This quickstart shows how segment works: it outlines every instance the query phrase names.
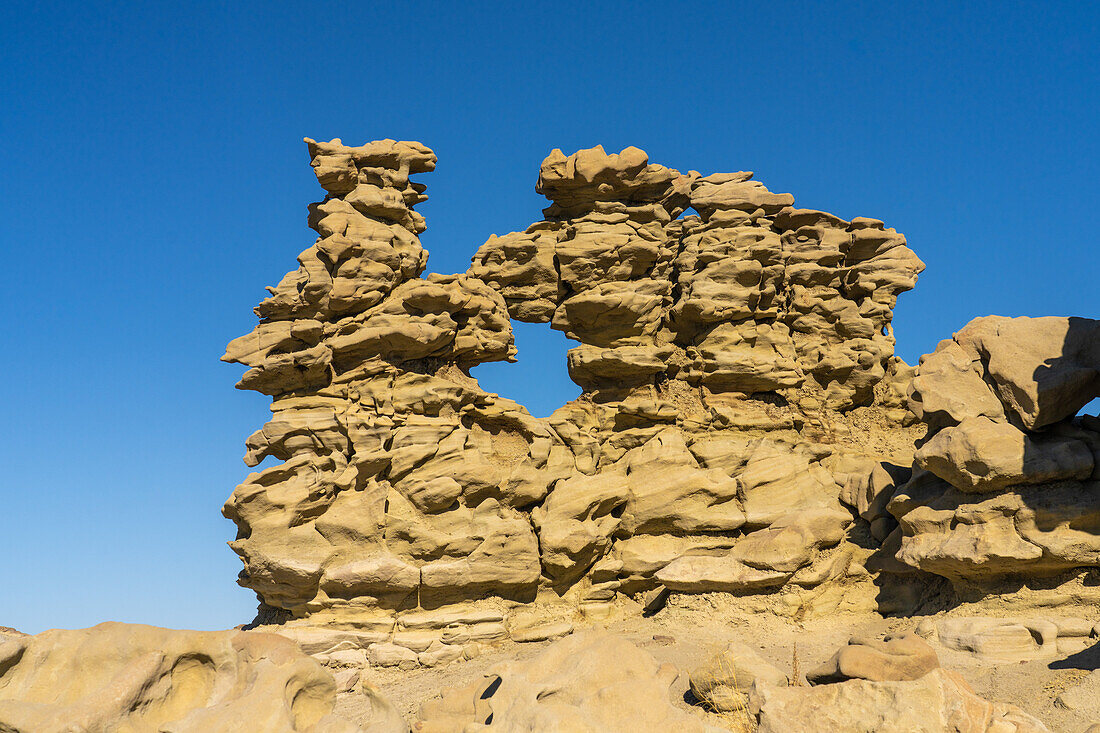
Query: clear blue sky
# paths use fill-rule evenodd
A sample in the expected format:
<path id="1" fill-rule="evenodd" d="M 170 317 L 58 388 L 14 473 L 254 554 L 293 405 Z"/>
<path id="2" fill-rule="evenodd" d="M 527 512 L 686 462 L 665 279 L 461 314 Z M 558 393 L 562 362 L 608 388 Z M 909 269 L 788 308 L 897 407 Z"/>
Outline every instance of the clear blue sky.
<path id="1" fill-rule="evenodd" d="M 437 172 L 426 175 L 429 270 L 459 272 L 489 234 L 518 230 L 539 218 L 544 201 L 532 191 L 539 163 L 551 148 L 640 146 L 662 165 L 705 172 L 751 170 L 774 191 L 791 192 L 802 207 L 880 218 L 904 233 L 928 266 L 915 291 L 902 297 L 895 321 L 899 355 L 911 362 L 977 315 L 1054 314 L 1100 317 L 1100 255 L 1093 227 L 1100 187 L 1100 5 L 1091 2 L 737 3 L 465 3 L 9 3 L 0 8 L 0 208 L 5 273 L 0 494 L 0 623 L 32 632 L 118 620 L 198 628 L 224 627 L 251 620 L 255 597 L 234 584 L 240 563 L 225 545 L 235 531 L 219 507 L 244 475 L 243 440 L 266 420 L 268 398 L 232 389 L 241 368 L 218 362 L 226 342 L 254 327 L 251 309 L 315 236 L 305 226 L 306 204 L 321 197 L 301 137 L 340 138 L 352 144 L 388 137 L 423 141 L 439 155 Z M 565 338 L 538 325 L 519 329 L 520 364 L 479 368 L 485 387 L 521 399 L 542 415 L 576 393 L 564 371 Z"/>

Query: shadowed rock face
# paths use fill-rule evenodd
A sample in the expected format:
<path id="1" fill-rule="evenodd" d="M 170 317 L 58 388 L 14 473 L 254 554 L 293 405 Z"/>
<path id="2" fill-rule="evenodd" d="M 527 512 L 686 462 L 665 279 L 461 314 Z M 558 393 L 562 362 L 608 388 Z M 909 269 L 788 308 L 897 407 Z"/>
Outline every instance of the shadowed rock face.
<path id="1" fill-rule="evenodd" d="M 974 319 L 951 339 L 941 342 L 934 353 L 922 359 L 919 377 L 913 381 L 909 394 L 910 405 L 915 413 L 935 429 L 957 425 L 968 418 L 981 417 L 1007 421 L 1026 431 L 1036 431 L 1075 416 L 1080 409 L 1100 394 L 1100 321 L 1073 317 L 1008 318 L 997 315 Z"/>
<path id="2" fill-rule="evenodd" d="M 357 147 L 307 141 L 314 171 L 328 196 L 310 208 L 309 224 L 320 236 L 256 310 L 260 325 L 229 345 L 224 359 L 249 366 L 238 386 L 272 395 L 272 420 L 247 440 L 246 463 L 255 466 L 269 456 L 283 462 L 250 475 L 223 507 L 240 531 L 231 545 L 245 564 L 239 581 L 262 599 L 261 618 L 353 625 L 379 644 L 409 643 L 399 652 L 382 645 L 373 653 L 399 664 L 461 655 L 466 636 L 439 632 L 454 620 L 429 626 L 439 638 L 410 640 L 403 613 L 492 597 L 529 603 L 542 593 L 598 615 L 616 598 L 666 588 L 679 592 L 787 593 L 789 611 L 806 612 L 803 596 L 832 607 L 869 602 L 867 594 L 810 592 L 821 585 L 869 584 L 861 562 L 872 550 L 848 539 L 855 513 L 881 539 L 894 521 L 883 509 L 898 476 L 881 465 L 885 458 L 908 467 L 913 436 L 901 425 L 909 368 L 893 357 L 889 326 L 897 294 L 912 287 L 922 266 L 901 235 L 870 218 L 846 221 L 822 212 L 793 208 L 790 194 L 772 194 L 748 172 L 702 176 L 651 164 L 642 150 L 554 152 L 542 163 L 537 188 L 553 202 L 527 231 L 489 238 L 465 275 L 422 275 L 427 256 L 417 239 L 425 222 L 414 210 L 426 188 L 408 177 L 432 170 L 436 156 L 419 143 L 383 141 Z M 568 369 L 585 393 L 544 420 L 478 386 L 468 369 L 483 362 L 515 359 L 510 318 L 547 323 L 581 342 L 568 356 Z M 477 634 L 501 635 L 499 616 Z"/>
<path id="3" fill-rule="evenodd" d="M 1078 318 L 1016 318 L 988 317 L 975 320 L 923 359 L 909 390 L 910 407 L 929 427 L 929 438 L 916 453 L 914 478 L 894 495 L 888 508 L 900 522 L 900 561 L 952 579 L 960 586 L 988 587 L 1007 575 L 1041 576 L 1100 568 L 1100 420 L 1075 414 L 1100 393 L 1100 321 Z"/>

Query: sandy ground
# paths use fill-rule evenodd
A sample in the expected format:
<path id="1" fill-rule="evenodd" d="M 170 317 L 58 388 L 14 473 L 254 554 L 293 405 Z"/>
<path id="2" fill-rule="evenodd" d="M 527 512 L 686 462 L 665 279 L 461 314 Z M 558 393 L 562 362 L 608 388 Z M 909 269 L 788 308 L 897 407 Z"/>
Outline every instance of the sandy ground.
<path id="1" fill-rule="evenodd" d="M 722 720 L 693 705 L 687 686 L 687 674 L 734 639 L 760 648 L 760 655 L 790 675 L 795 665 L 802 674 L 830 658 L 852 635 L 879 635 L 913 629 L 921 619 L 885 619 L 876 615 L 841 615 L 798 623 L 765 613 L 746 618 L 724 618 L 721 612 L 709 613 L 706 608 L 670 607 L 651 618 L 636 617 L 607 623 L 605 628 L 626 637 L 652 654 L 658 661 L 671 663 L 683 672 L 672 692 L 674 702 L 716 725 L 724 725 Z M 1100 667 L 1100 642 L 1081 653 L 1040 661 L 992 665 L 966 653 L 947 649 L 933 641 L 943 667 L 960 672 L 978 694 L 988 699 L 1012 703 L 1041 719 L 1054 733 L 1080 733 L 1100 719 L 1100 695 L 1086 708 L 1070 710 L 1055 704 L 1059 693 L 1081 682 L 1091 670 Z M 473 659 L 440 668 L 409 671 L 369 669 L 366 679 L 390 699 L 409 722 L 413 721 L 422 702 L 438 697 L 443 689 L 468 685 L 496 663 L 509 659 L 526 659 L 536 655 L 551 642 L 520 644 L 508 642 Z M 360 695 L 342 695 L 338 710 L 351 717 L 365 708 Z"/>

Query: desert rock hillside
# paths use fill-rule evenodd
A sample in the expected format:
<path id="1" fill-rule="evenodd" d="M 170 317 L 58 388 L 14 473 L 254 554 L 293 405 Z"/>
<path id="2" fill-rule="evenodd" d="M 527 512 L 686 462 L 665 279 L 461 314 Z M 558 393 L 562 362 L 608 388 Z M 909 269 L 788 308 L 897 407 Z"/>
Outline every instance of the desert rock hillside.
<path id="1" fill-rule="evenodd" d="M 258 595 L 259 613 L 245 631 L 188 632 L 118 624 L 29 636 L 0 627 L 0 731 L 300 731 L 304 733 L 510 731 L 989 732 L 1100 731 L 1100 601 L 1100 417 L 1079 414 L 1100 392 L 1100 322 L 1081 318 L 977 318 L 912 367 L 894 356 L 893 309 L 925 267 L 901 234 L 878 220 L 795 208 L 793 195 L 771 192 L 748 172 L 699 174 L 651 164 L 643 150 L 553 152 L 542 163 L 535 188 L 551 203 L 527 230 L 489 237 L 462 274 L 425 274 L 423 183 L 409 179 L 434 170 L 437 156 L 421 143 L 383 140 L 356 147 L 305 139 L 324 196 L 307 217 L 318 238 L 258 306 L 255 330 L 230 342 L 223 360 L 248 367 L 237 386 L 271 396 L 272 419 L 247 440 L 246 464 L 256 467 L 223 506 L 238 531 L 230 545 L 244 563 L 238 582 Z M 479 386 L 470 369 L 486 362 L 516 360 L 512 319 L 557 329 L 576 342 L 561 365 L 583 392 L 545 419 Z"/>

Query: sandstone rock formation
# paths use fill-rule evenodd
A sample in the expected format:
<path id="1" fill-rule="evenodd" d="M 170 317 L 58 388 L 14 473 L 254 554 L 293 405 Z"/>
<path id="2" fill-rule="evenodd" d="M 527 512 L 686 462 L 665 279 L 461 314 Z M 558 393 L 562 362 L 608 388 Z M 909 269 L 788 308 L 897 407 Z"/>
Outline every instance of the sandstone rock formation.
<path id="1" fill-rule="evenodd" d="M 251 632 L 210 632 L 180 631 L 117 623 L 105 623 L 93 628 L 73 631 L 53 630 L 33 637 L 21 636 L 0 643 L 0 730 L 39 733 L 82 731 L 89 733 L 161 731 L 175 733 L 234 733 L 243 729 L 292 733 L 353 733 L 364 729 L 332 714 L 336 694 L 335 683 L 319 664 L 281 636 Z M 365 729 L 369 733 L 399 733 L 407 729 L 402 722 L 381 716 Z"/>
<path id="2" fill-rule="evenodd" d="M 776 393 L 797 404 L 846 408 L 871 402 L 873 389 L 886 375 L 894 349 L 889 327 L 898 294 L 912 288 L 923 265 L 899 234 L 873 219 L 843 220 L 823 212 L 794 208 L 791 194 L 773 194 L 747 172 L 702 176 L 649 164 L 646 154 L 635 147 L 608 156 L 600 146 L 567 156 L 557 149 L 543 162 L 536 190 L 553 201 L 543 219 L 522 232 L 489 239 L 477 252 L 469 272 L 501 291 L 512 317 L 526 322 L 546 322 L 582 343 L 568 354 L 569 374 L 598 404 L 617 403 L 618 420 L 645 417 L 660 423 L 675 418 L 675 406 L 663 403 L 661 384 L 671 379 L 698 389 L 702 393 Z M 678 219 L 688 207 L 697 213 Z"/>
<path id="3" fill-rule="evenodd" d="M 1056 699 L 1056 704 L 1063 708 L 1085 712 L 1092 715 L 1093 719 L 1100 718 L 1100 669 L 1092 671 L 1084 681 L 1061 692 Z M 1095 724 L 1087 729 L 1084 733 L 1100 733 L 1100 724 Z"/>
<path id="4" fill-rule="evenodd" d="M 788 685 L 787 677 L 745 645 L 734 643 L 691 675 L 691 691 L 718 715 L 704 719 L 670 705 L 670 686 L 678 673 L 669 665 L 659 666 L 650 655 L 624 639 L 604 632 L 587 630 L 554 643 L 534 658 L 497 665 L 468 687 L 443 691 L 441 698 L 425 702 L 412 728 L 419 733 L 440 733 L 460 730 L 547 731 L 710 731 L 736 729 L 791 732 L 942 733 L 1042 733 L 1048 730 L 1041 722 L 1014 705 L 987 701 L 976 694 L 958 673 L 938 668 L 927 644 L 912 635 L 881 642 L 849 645 L 879 652 L 873 675 L 885 679 L 854 678 L 811 687 Z"/>
<path id="5" fill-rule="evenodd" d="M 963 596 L 972 599 L 1020 583 L 1020 578 L 1047 578 L 1070 584 L 1064 590 L 1078 600 L 1092 596 L 1086 576 L 1100 566 L 1100 420 L 1089 416 L 1075 417 L 1082 407 L 1100 394 L 1100 321 L 1076 318 L 986 318 L 977 318 L 923 359 L 909 392 L 910 407 L 928 427 L 929 436 L 916 453 L 913 479 L 894 494 L 887 508 L 899 521 L 897 559 L 914 567 L 949 578 Z"/>
<path id="6" fill-rule="evenodd" d="M 0 642 L 6 641 L 12 638 L 19 638 L 27 636 L 26 634 L 10 627 L 0 626 Z"/>
<path id="7" fill-rule="evenodd" d="M 1009 663 L 1035 659 L 1049 659 L 1081 651 L 1094 642 L 1095 637 L 1100 636 L 1100 624 L 1081 618 L 1024 618 L 999 616 L 995 617 L 956 617 L 943 619 L 934 625 L 934 632 L 939 642 L 948 648 L 969 653 L 988 663 Z"/>
<path id="8" fill-rule="evenodd" d="M 746 172 L 703 176 L 653 164 L 635 147 L 608 156 L 600 147 L 567 156 L 556 150 L 542 163 L 537 188 L 553 202 L 527 231 L 488 239 L 464 275 L 422 275 L 427 256 L 417 237 L 426 223 L 413 209 L 426 190 L 408 176 L 433 170 L 436 156 L 419 143 L 383 141 L 357 147 L 307 141 L 314 171 L 328 196 L 310 208 L 309 224 L 320 236 L 256 311 L 261 321 L 253 332 L 230 343 L 224 359 L 249 366 L 238 386 L 271 395 L 273 419 L 247 441 L 246 463 L 255 466 L 269 456 L 283 462 L 248 476 L 223 508 L 240 530 L 231 545 L 245 563 L 240 581 L 261 599 L 260 620 L 353 631 L 373 662 L 400 666 L 460 658 L 474 646 L 521 633 L 508 618 L 514 605 L 542 598 L 594 617 L 608 614 L 614 600 L 649 592 L 779 594 L 769 605 L 791 614 L 873 605 L 874 591 L 863 563 L 875 547 L 848 536 L 854 531 L 884 538 L 895 526 L 884 506 L 910 463 L 913 435 L 901 400 L 912 371 L 892 356 L 891 316 L 898 294 L 912 287 L 923 265 L 897 232 L 870 218 L 845 221 L 824 212 L 793 208 L 790 194 L 773 194 Z M 534 419 L 522 406 L 481 389 L 469 371 L 479 363 L 515 359 L 510 319 L 548 323 L 581 343 L 567 357 L 569 372 L 585 393 L 546 419 Z"/>
<path id="9" fill-rule="evenodd" d="M 423 185 L 410 182 L 408 175 L 433 170 L 436 156 L 419 144 L 384 141 L 358 147 L 308 141 L 314 171 L 329 197 L 311 208 L 309 221 L 321 237 L 299 257 L 300 270 L 289 274 L 256 309 L 263 321 L 252 333 L 231 343 L 224 358 L 251 366 L 238 386 L 273 395 L 273 420 L 248 440 L 247 463 L 256 465 L 269 455 L 286 462 L 251 476 L 226 504 L 225 511 L 241 528 L 233 547 L 246 563 L 242 582 L 255 590 L 267 606 L 300 615 L 323 610 L 396 608 L 482 594 L 521 595 L 534 590 L 540 574 L 537 540 L 528 519 L 515 508 L 541 499 L 565 449 L 553 446 L 550 431 L 516 405 L 484 393 L 465 372 L 479 362 L 512 358 L 514 351 L 507 313 L 500 295 L 483 283 L 464 276 L 420 278 L 427 256 L 416 237 L 425 224 L 412 207 L 424 200 Z"/>
<path id="10" fill-rule="evenodd" d="M 636 733 L 640 731 L 682 731 L 686 733 L 720 733 L 718 729 L 675 707 L 670 703 L 670 689 L 678 674 L 674 667 L 658 665 L 651 656 L 624 639 L 601 632 L 583 631 L 554 643 L 538 656 L 525 662 L 507 662 L 492 669 L 481 679 L 467 688 L 445 691 L 440 699 L 425 703 L 413 728 L 417 733 L 446 733 L 469 730 L 499 730 L 513 733 L 555 731 L 575 733 Z"/>
<path id="11" fill-rule="evenodd" d="M 806 674 L 812 684 L 827 684 L 852 679 L 861 679 L 873 681 L 906 681 L 918 679 L 940 666 L 935 651 L 919 636 L 913 633 L 888 636 L 883 640 L 854 637 L 828 661 Z"/>

